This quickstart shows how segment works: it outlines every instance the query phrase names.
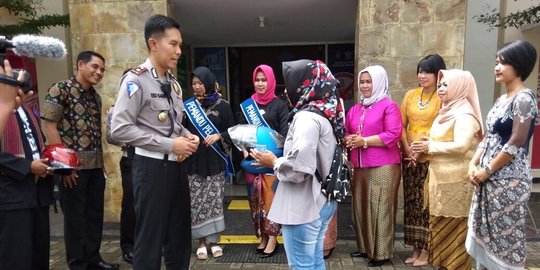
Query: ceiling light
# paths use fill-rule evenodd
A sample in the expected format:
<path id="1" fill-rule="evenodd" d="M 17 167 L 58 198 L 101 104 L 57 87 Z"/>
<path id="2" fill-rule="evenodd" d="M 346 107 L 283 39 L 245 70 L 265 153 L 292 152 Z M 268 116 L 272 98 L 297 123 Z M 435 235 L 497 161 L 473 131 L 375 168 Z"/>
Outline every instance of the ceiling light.
<path id="1" fill-rule="evenodd" d="M 264 28 L 262 27 L 266 27 L 265 26 L 264 20 L 265 20 L 264 16 L 260 16 L 258 17 L 259 21 L 259 27 Z"/>

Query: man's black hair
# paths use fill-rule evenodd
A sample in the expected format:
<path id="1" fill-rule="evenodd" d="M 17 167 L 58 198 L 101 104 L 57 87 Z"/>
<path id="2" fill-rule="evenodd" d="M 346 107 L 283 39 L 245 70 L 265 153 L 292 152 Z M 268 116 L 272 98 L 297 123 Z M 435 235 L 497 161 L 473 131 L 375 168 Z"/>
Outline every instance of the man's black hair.
<path id="1" fill-rule="evenodd" d="M 180 25 L 173 19 L 169 17 L 162 15 L 153 15 L 147 19 L 144 29 L 144 34 L 146 45 L 149 50 L 148 40 L 152 37 L 159 39 L 167 29 L 174 28 L 180 30 Z"/>
<path id="2" fill-rule="evenodd" d="M 101 55 L 98 53 L 94 51 L 83 51 L 78 54 L 76 62 L 77 64 L 80 60 L 81 61 L 86 64 L 87 63 L 91 60 L 93 56 L 100 58 L 105 64 L 105 58 Z"/>

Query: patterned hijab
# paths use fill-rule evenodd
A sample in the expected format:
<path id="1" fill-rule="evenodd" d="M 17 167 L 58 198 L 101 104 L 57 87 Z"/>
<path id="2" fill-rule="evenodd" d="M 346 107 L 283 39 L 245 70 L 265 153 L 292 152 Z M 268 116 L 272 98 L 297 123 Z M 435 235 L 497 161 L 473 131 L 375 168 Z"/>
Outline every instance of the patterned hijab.
<path id="1" fill-rule="evenodd" d="M 438 76 L 437 82 L 439 83 L 444 76 L 448 85 L 447 88 L 447 99 L 443 104 L 439 112 L 440 119 L 439 120 L 440 124 L 455 118 L 456 115 L 463 114 L 472 114 L 479 123 L 481 128 L 478 135 L 483 135 L 483 127 L 482 118 L 476 84 L 474 78 L 470 72 L 457 69 L 453 69 L 451 70 L 440 70 Z"/>
<path id="2" fill-rule="evenodd" d="M 381 65 L 377 65 L 367 67 L 358 73 L 358 89 L 360 89 L 360 78 L 363 73 L 367 73 L 371 76 L 372 82 L 372 93 L 370 97 L 366 98 L 362 96 L 361 101 L 362 105 L 369 106 L 383 99 L 387 98 L 391 98 L 389 91 L 389 86 L 387 72 Z"/>
<path id="3" fill-rule="evenodd" d="M 287 91 L 287 95 L 294 107 L 289 116 L 289 121 L 299 111 L 303 109 L 308 109 L 319 110 L 322 114 L 328 118 L 335 132 L 341 137 L 344 133 L 344 112 L 338 97 L 338 88 L 339 82 L 333 75 L 325 63 L 319 60 L 303 60 L 284 62 L 282 63 L 284 81 Z"/>
<path id="4" fill-rule="evenodd" d="M 197 99 L 203 108 L 207 108 L 215 103 L 220 98 L 220 94 L 216 91 L 219 86 L 218 85 L 216 78 L 212 72 L 206 67 L 200 66 L 193 70 L 192 75 L 192 81 L 194 77 L 199 78 L 203 84 L 205 88 L 205 94 L 201 95 L 194 94 L 196 99 Z"/>
<path id="5" fill-rule="evenodd" d="M 255 86 L 256 76 L 258 72 L 262 72 L 265 76 L 267 81 L 267 90 L 264 94 L 260 94 L 256 92 L 250 97 L 254 100 L 259 104 L 263 105 L 267 104 L 278 96 L 275 95 L 276 81 L 275 76 L 273 70 L 270 66 L 266 65 L 258 65 L 253 72 L 253 82 Z"/>

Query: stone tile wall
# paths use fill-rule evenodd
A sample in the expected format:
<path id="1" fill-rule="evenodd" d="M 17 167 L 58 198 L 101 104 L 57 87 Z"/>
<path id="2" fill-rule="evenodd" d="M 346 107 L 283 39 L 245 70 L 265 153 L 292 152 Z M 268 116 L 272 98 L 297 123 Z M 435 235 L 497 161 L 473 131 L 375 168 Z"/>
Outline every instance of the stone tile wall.
<path id="1" fill-rule="evenodd" d="M 147 50 L 144 40 L 144 24 L 147 18 L 155 14 L 167 14 L 167 0 L 146 0 L 134 1 L 112 0 L 69 0 L 69 9 L 71 28 L 71 48 L 74 64 L 78 53 L 84 50 L 93 50 L 103 55 L 106 60 L 106 70 L 104 78 L 98 89 L 103 101 L 103 131 L 105 131 L 106 112 L 115 101 L 118 90 L 118 84 L 123 71 L 127 68 L 139 65 L 147 56 Z M 121 156 L 120 148 L 105 143 L 105 137 L 103 135 L 105 163 L 108 178 L 105 194 L 105 221 L 119 221 L 122 193 L 119 160 Z"/>
<path id="2" fill-rule="evenodd" d="M 466 14 L 467 0 L 358 0 L 358 10 L 356 34 L 356 52 L 355 67 L 357 72 L 370 65 L 377 64 L 382 65 L 388 73 L 390 88 L 392 99 L 400 105 L 403 97 L 408 90 L 418 86 L 416 67 L 419 60 L 428 54 L 437 53 L 444 58 L 447 68 L 462 68 L 463 64 Z M 402 184 L 400 186 L 397 215 L 397 223 L 399 227 L 403 224 L 403 199 Z M 356 97 L 358 101 L 358 92 L 355 92 Z"/>
<path id="3" fill-rule="evenodd" d="M 445 59 L 448 68 L 461 68 L 463 64 L 466 10 L 467 0 L 358 0 L 358 10 L 356 34 L 356 72 L 371 64 L 380 64 L 387 70 L 393 99 L 400 104 L 403 96 L 407 90 L 417 86 L 416 67 L 418 61 L 427 54 L 438 53 Z"/>

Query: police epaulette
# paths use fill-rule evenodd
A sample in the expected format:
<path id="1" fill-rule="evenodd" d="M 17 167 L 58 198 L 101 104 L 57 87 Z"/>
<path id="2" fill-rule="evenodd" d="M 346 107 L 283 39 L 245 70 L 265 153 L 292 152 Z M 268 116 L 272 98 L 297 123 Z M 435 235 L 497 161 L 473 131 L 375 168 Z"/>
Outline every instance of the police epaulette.
<path id="1" fill-rule="evenodd" d="M 129 71 L 137 75 L 141 75 L 143 73 L 147 71 L 147 68 L 146 68 L 139 66 L 137 67 L 130 70 L 132 71 Z"/>

